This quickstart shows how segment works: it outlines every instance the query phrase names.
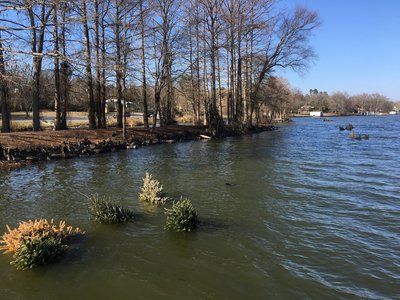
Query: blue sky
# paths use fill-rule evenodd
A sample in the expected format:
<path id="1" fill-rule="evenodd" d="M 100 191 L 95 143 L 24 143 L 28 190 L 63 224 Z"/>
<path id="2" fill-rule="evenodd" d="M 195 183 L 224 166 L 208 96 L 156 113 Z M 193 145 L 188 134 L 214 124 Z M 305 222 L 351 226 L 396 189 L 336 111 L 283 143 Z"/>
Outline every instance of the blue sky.
<path id="1" fill-rule="evenodd" d="M 293 7 L 297 5 L 302 5 L 319 12 L 322 23 L 311 38 L 311 42 L 318 56 L 306 73 L 300 75 L 290 71 L 279 72 L 276 74 L 287 78 L 293 87 L 298 88 L 304 92 L 308 92 L 312 88 L 331 93 L 338 91 L 346 92 L 352 95 L 360 93 L 380 93 L 395 101 L 400 101 L 400 0 L 282 0 L 282 4 L 288 7 Z"/>

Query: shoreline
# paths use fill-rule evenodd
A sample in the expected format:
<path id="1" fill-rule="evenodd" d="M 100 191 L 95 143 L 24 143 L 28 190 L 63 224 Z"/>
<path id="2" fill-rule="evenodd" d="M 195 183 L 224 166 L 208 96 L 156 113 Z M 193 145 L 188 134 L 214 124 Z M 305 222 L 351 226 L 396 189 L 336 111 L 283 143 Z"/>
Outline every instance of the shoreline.
<path id="1" fill-rule="evenodd" d="M 308 114 L 297 114 L 289 115 L 288 118 L 315 118 L 334 117 L 382 117 L 393 116 L 400 115 L 398 114 L 392 114 L 388 113 L 378 114 L 363 115 L 353 114 L 340 114 L 328 113 L 324 113 L 322 117 L 318 117 L 312 116 Z"/>
<path id="2" fill-rule="evenodd" d="M 86 129 L 76 129 L 60 131 L 21 132 L 5 133 L 0 134 L 0 170 L 8 170 L 25 166 L 40 161 L 47 161 L 89 156 L 105 153 L 113 152 L 130 149 L 137 149 L 145 146 L 159 144 L 168 144 L 185 141 L 192 141 L 201 139 L 201 136 L 208 136 L 216 138 L 230 137 L 275 130 L 275 126 L 265 126 L 257 128 L 247 129 L 241 129 L 230 127 L 226 127 L 223 132 L 218 135 L 211 135 L 207 127 L 203 126 L 171 125 L 172 126 L 160 127 L 154 129 L 138 128 L 127 128 L 127 138 L 123 141 L 122 134 L 122 129 L 115 129 L 117 128 L 92 130 Z"/>

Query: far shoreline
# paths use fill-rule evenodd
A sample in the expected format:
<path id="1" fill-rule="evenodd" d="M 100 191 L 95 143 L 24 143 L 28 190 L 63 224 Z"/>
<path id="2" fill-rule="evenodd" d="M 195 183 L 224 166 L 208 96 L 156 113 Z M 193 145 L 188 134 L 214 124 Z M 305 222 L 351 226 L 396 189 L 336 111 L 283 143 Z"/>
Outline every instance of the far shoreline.
<path id="1" fill-rule="evenodd" d="M 322 118 L 326 118 L 347 117 L 379 117 L 396 116 L 400 116 L 400 114 L 388 114 L 388 113 L 376 115 L 367 115 L 347 114 L 343 115 L 339 114 L 335 114 L 327 113 L 325 114 L 322 115 L 324 116 L 318 117 L 309 115 L 299 114 L 289 115 L 288 118 L 316 118 L 314 119 Z"/>

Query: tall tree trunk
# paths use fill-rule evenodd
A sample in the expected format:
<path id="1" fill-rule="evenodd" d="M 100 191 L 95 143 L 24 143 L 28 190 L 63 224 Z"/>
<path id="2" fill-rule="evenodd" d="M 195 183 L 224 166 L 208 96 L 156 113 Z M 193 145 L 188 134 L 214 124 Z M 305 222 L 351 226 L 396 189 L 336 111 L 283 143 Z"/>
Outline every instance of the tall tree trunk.
<path id="1" fill-rule="evenodd" d="M 61 129 L 67 129 L 67 109 L 69 94 L 69 77 L 70 67 L 66 59 L 67 55 L 66 50 L 66 27 L 65 29 L 66 23 L 66 15 L 67 3 L 63 0 L 61 31 L 61 42 L 62 52 L 61 75 L 61 103 L 62 101 L 61 108 Z"/>
<path id="2" fill-rule="evenodd" d="M 54 82 L 55 86 L 54 93 L 54 100 L 56 116 L 55 129 L 60 130 L 62 129 L 61 118 L 61 112 L 62 108 L 61 103 L 60 82 L 59 51 L 59 46 L 58 23 L 58 9 L 57 11 L 58 4 L 58 0 L 53 0 L 53 25 L 54 29 L 53 33 L 54 45 Z"/>
<path id="3" fill-rule="evenodd" d="M 194 77 L 194 72 L 193 51 L 193 46 L 192 25 L 192 19 L 190 18 L 188 23 L 189 29 L 189 59 L 190 69 L 191 89 L 191 100 L 193 116 L 193 120 L 192 121 L 193 125 L 196 125 L 197 123 L 196 117 L 197 115 L 196 94 L 196 85 Z M 192 10 L 192 6 L 190 7 Z M 191 12 L 188 13 L 191 14 Z M 192 5 L 192 1 L 191 4 Z"/>
<path id="4" fill-rule="evenodd" d="M 155 100 L 155 105 L 153 117 L 153 129 L 156 128 L 157 124 L 157 115 L 160 114 L 160 123 L 162 118 L 161 119 L 160 108 L 160 97 L 161 99 L 159 88 L 157 87 L 156 86 L 154 98 Z"/>
<path id="5" fill-rule="evenodd" d="M 210 51 L 211 69 L 211 97 L 212 97 L 210 117 L 211 123 L 210 125 L 214 126 L 218 125 L 215 123 L 218 122 L 217 100 L 216 85 L 216 55 L 217 51 L 216 42 L 216 26 L 215 22 L 216 22 L 215 16 L 210 16 L 211 24 L 210 28 L 211 34 L 211 47 Z"/>
<path id="6" fill-rule="evenodd" d="M 41 66 L 41 58 L 37 57 L 38 56 L 34 54 L 34 65 L 33 63 L 34 68 L 33 81 L 32 103 L 32 107 L 33 127 L 33 131 L 41 131 L 40 120 L 39 108 L 40 88 Z"/>
<path id="7" fill-rule="evenodd" d="M 94 40 L 95 58 L 95 86 L 96 94 L 95 92 L 96 98 L 95 105 L 97 114 L 97 118 L 98 128 L 104 128 L 104 125 L 102 121 L 104 112 L 101 106 L 101 81 L 100 76 L 101 78 L 100 65 L 100 43 L 99 20 L 99 5 L 98 0 L 94 0 L 94 30 L 95 36 Z"/>
<path id="8" fill-rule="evenodd" d="M 206 30 L 205 25 L 204 23 L 203 30 L 203 76 L 204 96 L 204 125 L 209 125 L 210 123 L 210 113 L 208 97 L 209 95 L 208 86 L 207 65 L 207 49 L 206 34 Z"/>
<path id="9" fill-rule="evenodd" d="M 105 29 L 105 18 L 104 9 L 105 1 L 102 1 L 102 12 L 103 12 L 101 20 L 101 83 L 100 104 L 100 109 L 102 113 L 101 124 L 101 128 L 106 128 L 107 124 L 106 123 L 106 50 Z"/>
<path id="10" fill-rule="evenodd" d="M 243 95 L 243 108 L 242 106 L 243 112 L 243 124 L 247 125 L 248 117 L 248 98 L 249 92 L 248 87 L 249 89 L 249 76 L 248 72 L 249 64 L 249 40 L 247 32 L 245 35 L 245 47 L 244 68 L 244 78 L 242 91 Z"/>
<path id="11" fill-rule="evenodd" d="M 160 126 L 163 126 L 171 122 L 172 114 L 171 110 L 172 108 L 172 100 L 171 96 L 172 80 L 171 73 L 172 63 L 172 59 L 170 51 L 170 35 L 171 31 L 170 24 L 170 20 L 168 3 L 164 3 L 168 5 L 163 8 L 162 19 L 162 33 L 163 37 L 162 42 L 162 60 L 161 81 L 160 83 L 161 87 L 167 87 L 166 95 L 165 100 L 165 107 L 162 107 L 160 114 Z"/>
<path id="12" fill-rule="evenodd" d="M 160 84 L 160 77 L 162 76 L 158 67 L 157 58 L 157 52 L 156 45 L 154 45 L 154 56 L 153 54 L 154 60 L 154 68 L 156 72 L 155 76 L 154 93 L 154 107 L 153 122 L 152 127 L 153 125 L 153 129 L 155 129 L 157 125 L 157 115 L 160 114 L 160 102 L 161 94 L 160 96 L 161 91 Z M 160 116 L 160 123 L 161 121 L 161 114 Z"/>
<path id="13" fill-rule="evenodd" d="M 227 107 L 226 112 L 227 114 L 228 124 L 232 124 L 231 111 L 231 98 L 232 84 L 230 80 L 231 79 L 230 74 L 230 69 L 229 64 L 230 60 L 229 58 L 230 54 L 229 41 L 229 32 L 230 31 L 226 30 L 226 83 L 226 88 L 227 92 L 226 95 Z"/>
<path id="14" fill-rule="evenodd" d="M 147 90 L 146 71 L 145 45 L 145 34 L 144 17 L 143 4 L 143 0 L 139 0 L 140 18 L 141 41 L 141 52 L 142 74 L 142 92 L 143 114 L 143 119 L 144 125 L 147 129 L 149 127 L 148 116 Z"/>
<path id="15" fill-rule="evenodd" d="M 230 9 L 230 59 L 231 57 L 230 66 L 231 88 L 230 92 L 231 100 L 230 115 L 233 122 L 235 121 L 235 10 L 234 6 L 233 1 L 232 1 Z"/>
<path id="16" fill-rule="evenodd" d="M 217 67 L 217 71 L 218 89 L 218 94 L 219 100 L 220 114 L 222 120 L 223 118 L 223 108 L 222 99 L 221 80 L 221 71 L 220 64 L 219 45 L 219 35 L 217 30 L 216 41 L 217 48 L 216 51 Z"/>
<path id="17" fill-rule="evenodd" d="M 196 102 L 197 107 L 196 124 L 200 126 L 201 103 L 200 98 L 201 100 L 201 87 L 200 66 L 200 38 L 199 17 L 200 19 L 199 12 L 199 4 L 198 0 L 196 0 L 196 16 L 195 20 L 196 40 L 196 92 L 196 98 L 197 104 Z"/>
<path id="18" fill-rule="evenodd" d="M 237 60 L 236 81 L 236 121 L 240 123 L 241 123 L 243 119 L 242 104 L 242 55 L 241 51 L 242 27 L 240 11 L 241 7 L 240 6 L 238 12 L 239 18 L 237 32 Z"/>
<path id="19" fill-rule="evenodd" d="M 167 106 L 166 113 L 167 111 L 166 120 L 166 125 L 172 124 L 174 120 L 175 116 L 175 112 L 174 111 L 175 107 L 174 96 L 173 86 L 172 79 L 172 59 L 170 54 L 168 54 L 168 58 L 167 79 Z"/>
<path id="20" fill-rule="evenodd" d="M 9 99 L 9 95 L 7 82 L 6 75 L 4 56 L 2 41 L 1 35 L 0 37 L 0 99 L 2 115 L 2 127 L 1 132 L 10 132 L 11 130 L 10 122 Z"/>
<path id="21" fill-rule="evenodd" d="M 45 35 L 45 32 L 49 17 L 51 16 L 52 10 L 51 8 L 46 11 L 47 4 L 44 0 L 41 4 L 41 11 L 40 15 L 35 13 L 33 10 L 33 6 L 28 5 L 27 10 L 29 17 L 31 28 L 31 47 L 33 59 L 33 82 L 32 103 L 32 107 L 33 131 L 41 131 L 40 120 L 39 108 L 40 94 L 40 90 L 41 86 L 40 82 L 41 76 L 43 55 L 43 51 Z M 36 18 L 39 18 L 39 30 L 38 30 L 35 22 Z M 37 38 L 37 33 L 39 33 L 39 38 Z"/>
<path id="22" fill-rule="evenodd" d="M 249 89 L 250 107 L 250 111 L 249 115 L 248 124 L 249 127 L 253 126 L 253 117 L 255 102 L 255 96 L 253 90 L 253 56 L 254 36 L 254 5 L 252 5 L 251 11 L 250 32 L 250 47 L 249 52 L 250 50 L 249 65 Z"/>
<path id="23" fill-rule="evenodd" d="M 33 86 L 32 97 L 32 111 L 33 131 L 41 131 L 40 123 L 39 108 L 40 86 L 41 64 L 41 57 L 37 48 L 37 36 L 35 20 L 35 15 L 31 6 L 28 11 L 31 27 L 31 42 L 33 61 L 33 80 L 32 82 Z"/>
<path id="24" fill-rule="evenodd" d="M 83 21 L 85 41 L 85 47 L 86 69 L 87 90 L 88 102 L 88 109 L 89 129 L 96 129 L 95 107 L 93 89 L 93 82 L 91 70 L 91 56 L 89 35 L 89 31 L 87 17 L 86 0 L 82 0 L 82 7 Z"/>
<path id="25" fill-rule="evenodd" d="M 217 41 L 218 35 L 217 31 L 218 13 L 219 8 L 218 5 L 218 1 L 214 0 L 211 0 L 203 2 L 205 15 L 204 16 L 205 24 L 207 24 L 209 35 L 209 43 L 208 41 L 209 49 L 210 66 L 211 88 L 210 107 L 208 112 L 209 116 L 209 126 L 218 129 L 219 125 L 219 117 L 217 105 L 217 59 L 218 51 L 217 46 L 218 42 Z M 205 31 L 204 34 L 204 41 L 206 42 L 207 39 Z"/>
<path id="26" fill-rule="evenodd" d="M 123 48 L 122 55 L 123 53 L 122 62 L 123 60 L 122 69 L 122 91 L 123 99 L 122 106 L 123 104 L 122 110 L 123 116 L 122 120 L 123 135 L 123 139 L 126 140 L 127 136 L 127 130 L 126 132 L 127 122 L 126 118 L 127 116 L 127 107 L 126 86 L 127 72 L 127 68 L 129 49 L 127 37 L 128 33 L 127 22 L 127 14 L 124 14 L 123 30 L 122 43 Z"/>
<path id="27" fill-rule="evenodd" d="M 116 77 L 117 99 L 117 128 L 123 128 L 123 122 L 122 117 L 123 119 L 122 110 L 123 110 L 122 103 L 122 82 L 121 84 L 122 77 L 121 62 L 121 58 L 120 25 L 120 5 L 119 0 L 115 0 L 115 11 L 116 9 L 115 16 L 115 35 L 116 57 Z"/>

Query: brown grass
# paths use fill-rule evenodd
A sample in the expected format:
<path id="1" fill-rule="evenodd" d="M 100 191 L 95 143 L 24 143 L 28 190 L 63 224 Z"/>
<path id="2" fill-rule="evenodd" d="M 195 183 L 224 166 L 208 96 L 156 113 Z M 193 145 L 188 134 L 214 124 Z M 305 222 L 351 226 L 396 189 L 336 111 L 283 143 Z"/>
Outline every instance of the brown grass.
<path id="1" fill-rule="evenodd" d="M 60 221 L 58 227 L 51 218 L 50 222 L 45 219 L 41 219 L 32 221 L 32 220 L 20 222 L 18 228 L 12 229 L 7 225 L 8 232 L 4 233 L 0 240 L 0 250 L 4 251 L 4 253 L 12 253 L 16 251 L 20 246 L 22 241 L 28 239 L 44 239 L 52 237 L 58 239 L 64 240 L 70 237 L 75 236 L 81 234 L 85 234 L 79 228 L 73 229 L 72 226 L 66 226 L 65 221 Z"/>
<path id="2" fill-rule="evenodd" d="M 32 113 L 30 112 L 27 118 L 25 112 L 11 112 L 11 131 L 15 132 L 24 131 L 33 131 L 32 120 Z M 88 128 L 89 124 L 88 119 L 82 120 L 67 120 L 67 128 Z M 138 118 L 128 117 L 126 120 L 128 128 L 132 128 L 144 125 L 142 118 Z M 40 111 L 40 117 L 42 118 L 46 117 L 47 119 L 51 118 L 55 119 L 55 113 L 52 111 Z M 117 123 L 117 119 L 109 116 L 107 118 L 107 127 L 116 127 Z M 68 112 L 68 117 L 78 117 L 87 116 L 87 112 Z M 41 121 L 41 128 L 44 130 L 53 130 L 54 125 L 46 124 Z M 190 119 L 181 121 L 177 122 L 187 123 L 191 123 L 191 116 Z M 152 123 L 152 118 L 149 118 L 149 125 L 153 124 Z M 0 130 L 1 128 L 1 113 L 0 115 Z"/>
<path id="3" fill-rule="evenodd" d="M 193 116 L 189 115 L 185 115 L 181 117 L 177 117 L 176 120 L 179 123 L 188 123 L 192 124 L 193 122 Z"/>
<path id="4" fill-rule="evenodd" d="M 126 121 L 127 127 L 131 127 L 131 128 L 144 125 L 143 124 L 143 120 L 141 119 L 131 118 L 127 118 Z M 107 118 L 107 126 L 110 127 L 116 127 L 117 125 L 117 119 L 113 118 L 109 118 L 108 120 Z"/>
<path id="5" fill-rule="evenodd" d="M 16 117 L 14 118 L 23 119 L 31 119 L 32 117 L 32 112 L 28 112 L 28 117 L 26 116 L 26 112 L 22 111 L 17 111 L 19 112 L 11 112 L 11 118 Z M 68 117 L 74 117 L 83 116 L 87 116 L 87 112 L 76 111 L 72 111 L 67 113 Z M 53 111 L 43 110 L 41 111 L 40 112 L 40 117 L 51 117 L 55 118 L 55 112 Z M 1 118 L 1 112 L 0 114 L 0 120 Z"/>
<path id="6" fill-rule="evenodd" d="M 31 121 L 21 121 L 19 122 L 11 121 L 11 131 L 29 131 L 33 130 L 33 126 Z"/>

